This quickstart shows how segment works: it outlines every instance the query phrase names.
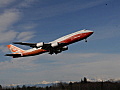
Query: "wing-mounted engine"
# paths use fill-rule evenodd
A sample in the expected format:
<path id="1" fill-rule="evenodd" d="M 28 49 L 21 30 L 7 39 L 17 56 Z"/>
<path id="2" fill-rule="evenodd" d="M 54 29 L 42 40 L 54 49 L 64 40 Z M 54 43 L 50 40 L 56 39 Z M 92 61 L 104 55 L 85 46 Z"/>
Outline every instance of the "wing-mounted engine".
<path id="1" fill-rule="evenodd" d="M 55 54 L 53 53 L 57 54 L 63 52 L 61 51 L 65 51 L 68 50 L 68 46 L 65 46 L 61 47 L 57 49 L 54 50 L 54 52 L 48 54 Z"/>
<path id="2" fill-rule="evenodd" d="M 39 42 L 41 43 L 37 43 L 36 46 L 38 48 L 44 46 L 44 42 Z"/>
<path id="3" fill-rule="evenodd" d="M 57 41 L 56 43 L 52 43 L 51 46 L 52 47 L 54 48 L 55 47 L 59 46 L 59 43 Z"/>
<path id="4" fill-rule="evenodd" d="M 67 50 L 68 48 L 66 45 L 65 47 L 66 43 L 62 43 L 56 42 L 54 43 L 50 43 L 49 54 L 51 54 L 51 55 L 55 53 L 56 54 L 61 53 L 63 51 Z"/>
<path id="5" fill-rule="evenodd" d="M 40 49 L 50 50 L 52 48 L 50 43 L 39 42 L 41 43 L 36 43 L 34 47 L 37 48 L 43 47 Z"/>
<path id="6" fill-rule="evenodd" d="M 64 46 L 59 49 L 62 51 L 68 50 L 68 46 Z"/>
<path id="7" fill-rule="evenodd" d="M 62 47 L 66 45 L 66 43 L 61 43 L 57 42 L 55 43 L 51 43 L 51 47 L 55 48 L 59 46 L 60 47 Z"/>
<path id="8" fill-rule="evenodd" d="M 36 46 L 37 48 L 42 47 L 44 49 L 47 47 L 48 50 L 48 46 L 50 48 L 55 48 L 62 45 L 60 44 L 62 43 L 55 42 L 57 43 L 49 43 L 39 42 L 41 43 L 36 43 Z"/>

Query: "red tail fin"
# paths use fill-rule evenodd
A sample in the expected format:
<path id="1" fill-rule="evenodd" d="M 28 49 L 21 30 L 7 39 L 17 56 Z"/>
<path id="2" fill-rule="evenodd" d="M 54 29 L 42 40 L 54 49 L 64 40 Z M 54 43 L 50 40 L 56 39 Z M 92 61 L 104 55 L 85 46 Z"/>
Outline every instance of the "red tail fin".
<path id="1" fill-rule="evenodd" d="M 8 48 L 12 53 L 17 54 L 22 54 L 25 50 L 22 49 L 15 46 L 11 44 L 6 46 L 8 47 Z"/>

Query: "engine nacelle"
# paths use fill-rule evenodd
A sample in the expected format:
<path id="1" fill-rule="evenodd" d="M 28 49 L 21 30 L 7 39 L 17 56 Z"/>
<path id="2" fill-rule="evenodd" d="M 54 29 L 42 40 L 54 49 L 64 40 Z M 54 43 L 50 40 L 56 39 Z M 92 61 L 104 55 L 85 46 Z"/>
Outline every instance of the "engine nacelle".
<path id="1" fill-rule="evenodd" d="M 68 50 L 68 46 L 65 46 L 60 49 L 62 51 Z"/>
<path id="2" fill-rule="evenodd" d="M 39 42 L 41 43 L 37 43 L 36 46 L 37 47 L 42 47 L 44 44 L 44 42 Z"/>
<path id="3" fill-rule="evenodd" d="M 61 53 L 63 51 L 68 50 L 68 46 L 65 46 L 60 48 L 54 52 L 56 54 Z"/>
<path id="4" fill-rule="evenodd" d="M 55 47 L 59 45 L 59 43 L 52 43 L 51 46 L 54 47 Z"/>

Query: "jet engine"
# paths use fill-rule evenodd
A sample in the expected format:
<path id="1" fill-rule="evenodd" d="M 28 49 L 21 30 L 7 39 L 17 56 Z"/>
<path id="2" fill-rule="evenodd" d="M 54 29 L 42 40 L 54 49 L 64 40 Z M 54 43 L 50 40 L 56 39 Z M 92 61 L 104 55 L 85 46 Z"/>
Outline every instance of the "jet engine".
<path id="1" fill-rule="evenodd" d="M 63 51 L 68 50 L 68 46 L 63 46 L 65 47 L 61 47 L 60 50 Z"/>
<path id="2" fill-rule="evenodd" d="M 62 47 L 58 49 L 55 51 L 53 52 L 56 54 L 61 53 L 63 51 L 68 50 L 68 46 L 63 46 L 65 47 Z"/>
<path id="3" fill-rule="evenodd" d="M 51 44 L 52 47 L 55 47 L 59 45 L 60 44 L 56 42 L 56 43 Z"/>
<path id="4" fill-rule="evenodd" d="M 39 42 L 41 43 L 37 43 L 36 46 L 37 47 L 42 47 L 44 44 L 44 42 Z"/>

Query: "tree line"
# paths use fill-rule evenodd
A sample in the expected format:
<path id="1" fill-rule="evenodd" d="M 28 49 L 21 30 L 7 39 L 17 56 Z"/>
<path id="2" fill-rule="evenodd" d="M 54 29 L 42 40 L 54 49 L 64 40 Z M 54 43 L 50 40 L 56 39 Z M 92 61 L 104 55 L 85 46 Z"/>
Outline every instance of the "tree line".
<path id="1" fill-rule="evenodd" d="M 84 79 L 79 82 L 72 82 L 68 83 L 62 82 L 55 84 L 54 84 L 50 86 L 42 87 L 30 86 L 32 87 L 23 85 L 22 87 L 18 86 L 14 87 L 2 87 L 0 84 L 0 90 L 120 90 L 120 82 L 104 81 L 106 82 L 101 81 L 103 82 L 91 82 L 87 81 L 87 80 L 84 76 Z"/>

